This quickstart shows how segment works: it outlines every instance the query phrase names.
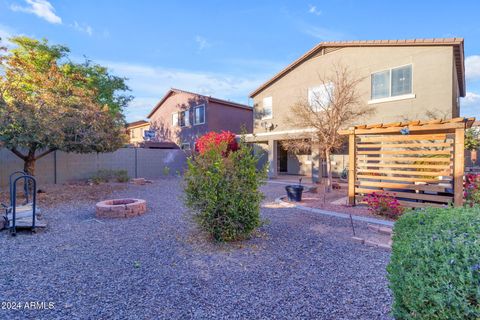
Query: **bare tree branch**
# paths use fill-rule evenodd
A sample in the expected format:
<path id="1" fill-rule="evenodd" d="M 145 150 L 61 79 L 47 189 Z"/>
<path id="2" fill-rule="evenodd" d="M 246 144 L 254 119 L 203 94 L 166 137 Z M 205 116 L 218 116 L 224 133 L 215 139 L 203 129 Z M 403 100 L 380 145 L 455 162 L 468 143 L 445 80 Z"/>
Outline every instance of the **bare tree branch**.
<path id="1" fill-rule="evenodd" d="M 290 152 L 297 153 L 307 148 L 307 144 L 311 148 L 313 142 L 318 143 L 320 153 L 327 162 L 328 179 L 327 184 L 327 190 L 331 191 L 332 175 L 330 161 L 330 154 L 342 145 L 343 140 L 338 133 L 339 130 L 348 126 L 362 118 L 373 113 L 374 109 L 364 104 L 358 91 L 358 86 L 364 78 L 355 76 L 347 67 L 337 63 L 332 65 L 332 72 L 325 76 L 319 76 L 319 81 L 321 85 L 318 92 L 314 92 L 312 96 L 307 99 L 301 100 L 293 105 L 288 120 L 297 127 L 306 128 L 311 128 L 313 132 L 299 136 L 293 136 L 282 142 L 282 146 Z"/>

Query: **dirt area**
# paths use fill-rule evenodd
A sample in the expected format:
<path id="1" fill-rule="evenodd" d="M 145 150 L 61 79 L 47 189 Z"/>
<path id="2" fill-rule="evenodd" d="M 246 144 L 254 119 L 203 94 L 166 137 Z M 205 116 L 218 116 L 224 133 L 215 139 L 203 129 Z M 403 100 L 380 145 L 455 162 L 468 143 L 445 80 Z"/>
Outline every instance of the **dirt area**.
<path id="1" fill-rule="evenodd" d="M 337 180 L 335 181 L 340 187 L 340 189 L 335 189 L 328 193 L 325 193 L 325 189 L 323 184 L 319 184 L 315 192 L 308 191 L 303 193 L 302 200 L 301 202 L 292 202 L 292 203 L 308 207 L 343 213 L 380 219 L 391 221 L 394 221 L 386 217 L 371 214 L 367 207 L 364 205 L 358 205 L 354 207 L 347 205 L 347 199 L 348 183 Z M 285 201 L 289 201 L 286 198 Z"/>
<path id="2" fill-rule="evenodd" d="M 38 189 L 37 198 L 39 207 L 44 208 L 54 207 L 66 201 L 73 201 L 77 202 L 82 201 L 99 201 L 104 199 L 115 191 L 120 191 L 126 189 L 129 183 L 111 183 L 93 184 L 85 182 L 79 182 L 77 183 L 61 184 L 55 185 L 53 184 L 43 185 Z M 8 191 L 6 190 L 0 193 L 0 203 L 9 203 Z"/>

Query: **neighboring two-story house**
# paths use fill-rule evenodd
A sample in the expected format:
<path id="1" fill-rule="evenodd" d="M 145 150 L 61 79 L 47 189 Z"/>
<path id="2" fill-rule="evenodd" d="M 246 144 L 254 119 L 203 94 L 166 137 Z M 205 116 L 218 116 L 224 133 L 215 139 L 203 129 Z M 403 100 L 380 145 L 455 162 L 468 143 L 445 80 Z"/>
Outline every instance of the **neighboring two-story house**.
<path id="1" fill-rule="evenodd" d="M 148 122 L 144 120 L 142 120 L 133 122 L 127 124 L 127 133 L 129 137 L 129 143 L 134 146 L 138 146 L 145 141 L 144 140 L 145 131 L 149 130 L 150 126 L 149 122 Z"/>
<path id="2" fill-rule="evenodd" d="M 225 100 L 186 91 L 172 88 L 165 95 L 157 104 L 148 116 L 150 120 L 150 129 L 156 132 L 155 140 L 161 142 L 169 141 L 174 142 L 183 149 L 192 149 L 197 138 L 209 131 L 218 131 L 227 130 L 239 134 L 244 130 L 250 134 L 253 129 L 253 109 L 249 106 Z"/>
<path id="3" fill-rule="evenodd" d="M 302 155 L 296 155 L 286 152 L 278 141 L 313 129 L 294 127 L 288 117 L 292 106 L 299 101 L 317 93 L 320 83 L 319 74 L 328 74 L 333 65 L 342 64 L 363 80 L 358 84 L 358 90 L 364 103 L 375 108 L 375 113 L 368 118 L 359 120 L 363 123 L 386 123 L 417 119 L 428 119 L 433 113 L 436 117 L 449 118 L 460 116 L 460 97 L 465 97 L 464 46 L 463 38 L 439 39 L 321 42 L 250 94 L 254 102 L 254 135 L 248 138 L 264 150 L 264 161 L 269 161 L 269 175 L 274 177 L 281 173 L 311 175 L 316 181 L 320 164 L 317 156 L 308 151 Z M 338 170 L 346 164 L 334 163 Z"/>

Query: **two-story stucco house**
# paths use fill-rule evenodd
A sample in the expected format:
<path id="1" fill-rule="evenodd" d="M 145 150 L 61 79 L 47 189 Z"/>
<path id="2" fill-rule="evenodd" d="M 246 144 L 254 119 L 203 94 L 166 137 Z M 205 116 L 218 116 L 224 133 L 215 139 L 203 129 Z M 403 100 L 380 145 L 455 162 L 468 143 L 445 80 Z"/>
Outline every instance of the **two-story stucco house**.
<path id="1" fill-rule="evenodd" d="M 367 119 L 361 119 L 362 123 L 384 123 L 417 119 L 427 119 L 432 112 L 438 117 L 449 118 L 458 117 L 460 112 L 459 97 L 465 97 L 464 43 L 462 38 L 443 39 L 391 40 L 323 42 L 317 45 L 250 94 L 254 102 L 254 135 L 249 140 L 256 142 L 265 152 L 264 161 L 269 161 L 269 173 L 272 178 L 280 174 L 295 174 L 312 175 L 315 181 L 318 177 L 319 164 L 318 155 L 313 155 L 309 152 L 303 155 L 294 155 L 284 151 L 279 142 L 286 137 L 312 129 L 294 127 L 288 117 L 292 106 L 301 99 L 307 99 L 320 85 L 319 74 L 327 74 L 333 65 L 344 65 L 362 80 L 358 86 L 358 91 L 364 104 L 374 108 L 375 113 Z M 342 163 L 333 163 L 334 170 L 341 170 Z"/>
<path id="2" fill-rule="evenodd" d="M 242 129 L 251 134 L 253 125 L 253 111 L 252 107 L 234 102 L 177 89 L 171 88 L 156 105 L 148 116 L 150 120 L 150 129 L 156 132 L 155 141 L 164 141 L 174 142 L 183 149 L 189 149 L 193 148 L 195 142 L 198 137 L 210 131 L 217 131 L 227 130 L 237 134 L 241 133 Z"/>
<path id="3" fill-rule="evenodd" d="M 149 130 L 150 126 L 149 122 L 148 122 L 144 120 L 140 120 L 138 121 L 132 122 L 127 124 L 127 133 L 129 137 L 129 143 L 134 146 L 137 146 L 141 144 L 145 140 L 144 137 L 145 131 Z"/>

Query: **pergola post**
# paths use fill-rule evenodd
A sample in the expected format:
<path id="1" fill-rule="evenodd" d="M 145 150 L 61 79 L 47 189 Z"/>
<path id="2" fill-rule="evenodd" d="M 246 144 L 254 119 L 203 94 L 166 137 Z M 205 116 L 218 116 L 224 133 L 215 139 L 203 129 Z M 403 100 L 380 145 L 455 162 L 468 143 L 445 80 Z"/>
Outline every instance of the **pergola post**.
<path id="1" fill-rule="evenodd" d="M 459 128 L 455 130 L 454 158 L 454 207 L 463 206 L 463 187 L 464 165 L 464 140 L 465 128 Z"/>
<path id="2" fill-rule="evenodd" d="M 355 205 L 355 175 L 356 159 L 355 148 L 356 150 L 355 143 L 355 134 L 353 130 L 349 135 L 349 159 L 348 182 L 348 201 L 349 205 Z"/>

